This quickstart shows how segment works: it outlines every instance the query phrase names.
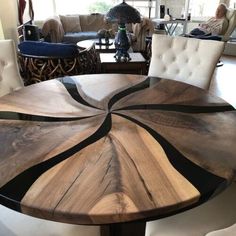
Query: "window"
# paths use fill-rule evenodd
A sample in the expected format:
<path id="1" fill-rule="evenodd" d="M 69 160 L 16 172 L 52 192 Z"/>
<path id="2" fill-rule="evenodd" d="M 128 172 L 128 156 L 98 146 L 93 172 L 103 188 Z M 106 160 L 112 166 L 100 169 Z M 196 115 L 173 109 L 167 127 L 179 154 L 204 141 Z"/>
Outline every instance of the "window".
<path id="1" fill-rule="evenodd" d="M 236 0 L 231 0 L 229 6 L 231 8 L 232 8 L 236 9 Z"/>
<path id="2" fill-rule="evenodd" d="M 192 20 L 193 19 L 207 19 L 215 15 L 215 13 L 216 9 L 219 4 L 219 0 L 207 0 L 209 1 L 203 0 L 190 0 L 189 7 L 189 13 L 191 13 Z"/>
<path id="3" fill-rule="evenodd" d="M 43 20 L 47 18 L 56 14 L 55 9 L 54 1 L 52 0 L 32 0 L 34 11 L 34 18 L 36 21 L 39 20 Z"/>
<path id="4" fill-rule="evenodd" d="M 156 16 L 156 11 L 157 1 L 153 0 L 126 0 L 126 3 L 132 6 L 138 10 L 142 16 L 150 17 L 149 16 L 149 10 L 150 12 L 150 16 L 151 18 L 155 18 Z"/>
<path id="5" fill-rule="evenodd" d="M 35 16 L 35 20 L 43 20 L 49 17 L 54 15 L 73 14 L 78 14 L 99 13 L 105 13 L 112 7 L 122 2 L 121 0 L 86 0 L 82 1 L 74 0 L 32 0 L 34 8 Z M 127 4 L 128 4 L 134 7 L 144 16 L 149 16 L 149 9 L 151 9 L 151 17 L 155 17 L 156 13 L 157 0 L 126 0 Z"/>
<path id="6" fill-rule="evenodd" d="M 118 0 L 87 0 L 83 1 L 73 0 L 65 0 L 67 1 L 61 0 L 55 0 L 56 6 L 56 10 L 58 14 L 79 14 L 98 13 L 105 13 L 118 2 L 120 1 Z M 65 3 L 66 1 L 66 5 Z"/>
<path id="7" fill-rule="evenodd" d="M 33 3 L 35 15 L 35 20 L 43 20 L 53 15 L 74 14 L 81 14 L 96 13 L 105 13 L 113 6 L 121 2 L 119 1 L 121 0 L 87 0 L 83 1 L 73 0 L 33 0 Z"/>

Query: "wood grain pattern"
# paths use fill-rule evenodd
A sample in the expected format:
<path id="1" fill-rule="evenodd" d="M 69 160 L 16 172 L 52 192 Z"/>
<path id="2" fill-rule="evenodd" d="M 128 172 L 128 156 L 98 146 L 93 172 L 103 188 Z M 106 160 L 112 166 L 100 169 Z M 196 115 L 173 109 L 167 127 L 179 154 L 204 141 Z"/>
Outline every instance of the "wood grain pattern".
<path id="1" fill-rule="evenodd" d="M 69 77 L 45 82 L 28 87 L 0 99 L 0 203 L 11 208 L 33 216 L 58 221 L 79 224 L 109 224 L 159 218 L 176 213 L 203 203 L 228 186 L 232 180 L 236 166 L 236 149 L 234 144 L 236 139 L 236 113 L 232 106 L 200 89 L 180 82 L 130 75 L 104 75 L 100 74 Z"/>

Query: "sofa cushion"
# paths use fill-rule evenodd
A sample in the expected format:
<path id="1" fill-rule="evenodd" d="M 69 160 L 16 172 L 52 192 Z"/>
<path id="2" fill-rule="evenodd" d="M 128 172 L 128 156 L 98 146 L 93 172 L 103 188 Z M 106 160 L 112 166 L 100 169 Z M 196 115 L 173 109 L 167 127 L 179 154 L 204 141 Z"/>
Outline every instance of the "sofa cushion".
<path id="1" fill-rule="evenodd" d="M 36 41 L 24 41 L 17 46 L 22 54 L 40 56 L 60 57 L 73 57 L 77 55 L 78 53 L 78 48 L 76 45 L 72 44 L 55 43 L 51 43 Z"/>
<path id="2" fill-rule="evenodd" d="M 67 33 L 68 32 L 80 32 L 81 30 L 80 19 L 79 15 L 60 15 L 60 19 L 62 23 L 64 31 Z"/>
<path id="3" fill-rule="evenodd" d="M 73 43 L 75 44 L 80 41 L 90 39 L 94 39 L 98 38 L 97 32 L 91 31 L 86 31 L 86 32 L 70 33 L 66 33 L 63 38 L 63 42 L 69 43 Z"/>
<path id="4" fill-rule="evenodd" d="M 80 15 L 80 19 L 81 27 L 82 31 L 99 31 L 101 29 L 107 29 L 111 28 L 111 24 L 105 21 L 104 16 L 103 14 L 91 14 L 89 15 Z"/>

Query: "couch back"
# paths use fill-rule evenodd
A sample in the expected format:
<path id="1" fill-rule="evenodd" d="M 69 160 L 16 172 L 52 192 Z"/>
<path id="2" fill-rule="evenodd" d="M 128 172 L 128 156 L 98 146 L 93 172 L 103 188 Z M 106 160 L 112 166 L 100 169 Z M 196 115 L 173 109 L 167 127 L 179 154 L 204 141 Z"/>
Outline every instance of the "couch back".
<path id="1" fill-rule="evenodd" d="M 113 26 L 110 23 L 106 22 L 105 17 L 103 14 L 99 14 L 95 13 L 96 14 L 90 14 L 78 15 L 80 14 L 72 15 L 60 15 L 60 20 L 64 29 L 65 33 L 77 32 L 94 31 L 96 32 L 100 30 L 101 29 L 109 29 Z"/>
<path id="2" fill-rule="evenodd" d="M 111 28 L 111 24 L 107 22 L 106 23 L 105 16 L 102 14 L 92 14 L 88 15 L 88 14 L 86 15 L 79 15 L 81 30 L 84 31 L 96 31 L 96 32 L 100 30 L 101 29 L 107 29 Z"/>

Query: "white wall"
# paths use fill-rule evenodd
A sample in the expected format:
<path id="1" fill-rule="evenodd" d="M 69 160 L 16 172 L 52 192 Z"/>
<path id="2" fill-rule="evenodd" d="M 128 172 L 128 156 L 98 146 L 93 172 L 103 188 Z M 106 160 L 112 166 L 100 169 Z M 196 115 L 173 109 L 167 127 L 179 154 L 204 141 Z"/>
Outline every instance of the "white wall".
<path id="1" fill-rule="evenodd" d="M 5 39 L 13 39 L 17 44 L 18 40 L 17 27 L 18 19 L 17 0 L 0 0 L 0 16 L 3 28 Z"/>

